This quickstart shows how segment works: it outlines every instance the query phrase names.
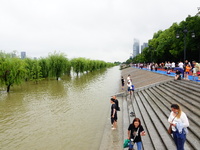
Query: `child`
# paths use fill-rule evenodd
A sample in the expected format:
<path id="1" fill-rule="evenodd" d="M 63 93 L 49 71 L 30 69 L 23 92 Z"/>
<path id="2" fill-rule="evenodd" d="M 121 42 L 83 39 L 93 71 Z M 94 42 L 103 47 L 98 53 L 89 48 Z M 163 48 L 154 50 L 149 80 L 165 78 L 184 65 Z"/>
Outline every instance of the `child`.
<path id="1" fill-rule="evenodd" d="M 186 74 L 185 79 L 188 80 L 188 76 L 191 69 L 190 65 L 188 63 L 185 68 L 185 76 Z"/>

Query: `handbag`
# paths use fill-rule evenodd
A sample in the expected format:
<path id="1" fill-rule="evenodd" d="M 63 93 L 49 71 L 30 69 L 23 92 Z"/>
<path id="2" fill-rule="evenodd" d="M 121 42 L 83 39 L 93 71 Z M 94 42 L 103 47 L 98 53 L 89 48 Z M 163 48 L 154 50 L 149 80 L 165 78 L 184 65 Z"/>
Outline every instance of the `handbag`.
<path id="1" fill-rule="evenodd" d="M 172 126 L 171 123 L 168 129 L 168 134 L 172 134 Z M 173 121 L 176 117 L 177 115 L 172 119 L 172 123 Z"/>
<path id="2" fill-rule="evenodd" d="M 123 148 L 125 148 L 129 147 L 129 144 L 130 140 L 129 139 L 125 139 L 124 141 Z"/>
<path id="3" fill-rule="evenodd" d="M 120 108 L 119 105 L 117 111 L 120 111 Z"/>
<path id="4" fill-rule="evenodd" d="M 171 123 L 168 129 L 168 134 L 172 134 L 172 126 Z"/>
<path id="5" fill-rule="evenodd" d="M 131 140 L 127 139 L 124 140 L 123 148 L 125 148 L 129 147 L 129 146 L 131 143 L 132 141 L 134 144 L 134 141 L 138 133 L 139 129 L 138 127 L 136 136 L 132 139 Z"/>

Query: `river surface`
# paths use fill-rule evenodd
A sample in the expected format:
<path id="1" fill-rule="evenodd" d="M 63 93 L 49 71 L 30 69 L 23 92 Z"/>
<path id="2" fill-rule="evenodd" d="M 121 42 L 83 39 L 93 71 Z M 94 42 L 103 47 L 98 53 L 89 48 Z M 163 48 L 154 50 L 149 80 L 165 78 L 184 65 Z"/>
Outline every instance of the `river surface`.
<path id="1" fill-rule="evenodd" d="M 78 77 L 73 74 L 71 77 L 65 76 L 61 80 L 57 81 L 53 79 L 49 80 L 44 80 L 37 84 L 30 82 L 23 83 L 21 86 L 15 87 L 17 86 L 11 87 L 11 92 L 7 94 L 7 93 L 1 90 L 0 93 L 0 149 L 3 150 L 88 150 L 92 149 L 94 150 L 99 149 L 99 147 L 104 130 L 105 124 L 107 122 L 110 111 L 110 97 L 119 91 L 120 78 L 121 72 L 117 66 L 106 70 L 94 72 L 82 75 Z"/>

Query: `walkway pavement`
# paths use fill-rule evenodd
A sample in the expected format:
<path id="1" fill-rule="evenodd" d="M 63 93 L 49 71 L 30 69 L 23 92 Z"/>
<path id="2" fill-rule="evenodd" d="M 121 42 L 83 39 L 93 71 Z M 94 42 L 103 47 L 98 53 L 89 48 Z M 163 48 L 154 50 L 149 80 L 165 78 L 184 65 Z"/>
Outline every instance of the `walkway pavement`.
<path id="1" fill-rule="evenodd" d="M 123 127 L 123 121 L 127 119 L 128 119 L 128 113 L 127 115 L 123 115 L 124 111 L 125 110 L 121 109 L 122 110 L 118 112 L 118 126 L 117 130 L 113 130 L 111 129 L 110 118 L 110 114 L 108 114 L 107 119 L 108 117 L 105 127 L 102 139 L 99 150 L 123 150 L 123 146 L 124 136 L 127 136 L 127 128 L 129 127 Z M 130 68 L 123 69 L 121 72 L 121 75 L 126 79 L 129 73 L 131 76 L 131 78 L 135 86 L 135 88 L 140 88 L 149 85 L 162 82 L 164 81 L 173 80 L 173 78 L 162 74 L 156 74 L 153 72 L 147 72 L 147 71 L 134 68 L 130 67 Z M 124 98 L 123 94 L 118 94 L 121 93 L 123 93 L 127 90 L 122 90 L 121 87 L 121 82 L 118 86 L 120 87 L 119 93 L 117 93 L 113 93 L 114 96 L 114 94 L 118 95 L 117 98 L 119 102 L 121 108 L 124 108 L 123 107 L 123 102 L 126 101 L 126 95 Z M 127 89 L 127 87 L 123 88 L 126 89 Z"/>
<path id="2" fill-rule="evenodd" d="M 127 111 L 128 109 L 128 112 L 134 111 L 132 107 L 132 106 L 134 106 L 136 111 L 137 108 L 135 104 L 134 105 L 131 103 L 133 102 L 128 95 L 127 97 L 126 94 L 126 90 L 127 88 L 125 84 L 125 90 L 121 90 L 121 84 L 118 86 L 120 87 L 119 94 L 117 97 L 117 100 L 118 98 L 121 109 L 121 110 L 118 114 L 118 129 L 116 130 L 111 130 L 110 117 L 108 113 L 108 120 L 105 126 L 104 134 L 103 135 L 99 150 L 123 150 L 123 142 L 124 140 L 127 136 L 127 129 L 130 122 L 132 122 L 133 117 L 132 119 L 129 115 L 130 115 Z M 172 72 L 168 75 L 165 70 L 158 69 L 160 70 L 156 71 L 150 71 L 145 68 L 143 69 L 134 68 L 130 67 L 125 69 L 121 71 L 121 75 L 126 79 L 126 78 L 130 73 L 132 81 L 135 87 L 135 92 L 143 92 L 143 89 L 154 87 L 156 85 L 161 85 L 161 84 L 173 82 L 175 74 L 176 73 Z M 188 80 L 192 80 L 192 76 L 190 75 Z M 171 88 L 176 85 L 173 84 Z M 200 84 L 195 85 L 198 87 L 199 85 Z M 149 144 L 148 143 L 147 140 L 145 143 Z M 200 82 L 200 81 L 197 81 L 197 83 Z M 187 83 L 186 85 L 183 86 L 187 86 Z M 153 148 L 153 146 L 150 147 Z"/>

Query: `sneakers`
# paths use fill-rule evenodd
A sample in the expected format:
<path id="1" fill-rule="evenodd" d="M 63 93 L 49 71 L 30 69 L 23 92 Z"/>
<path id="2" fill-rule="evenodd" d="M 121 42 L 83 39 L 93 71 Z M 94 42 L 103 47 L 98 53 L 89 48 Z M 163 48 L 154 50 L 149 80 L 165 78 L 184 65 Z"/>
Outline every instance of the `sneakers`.
<path id="1" fill-rule="evenodd" d="M 113 130 L 117 129 L 113 127 L 111 129 Z"/>

